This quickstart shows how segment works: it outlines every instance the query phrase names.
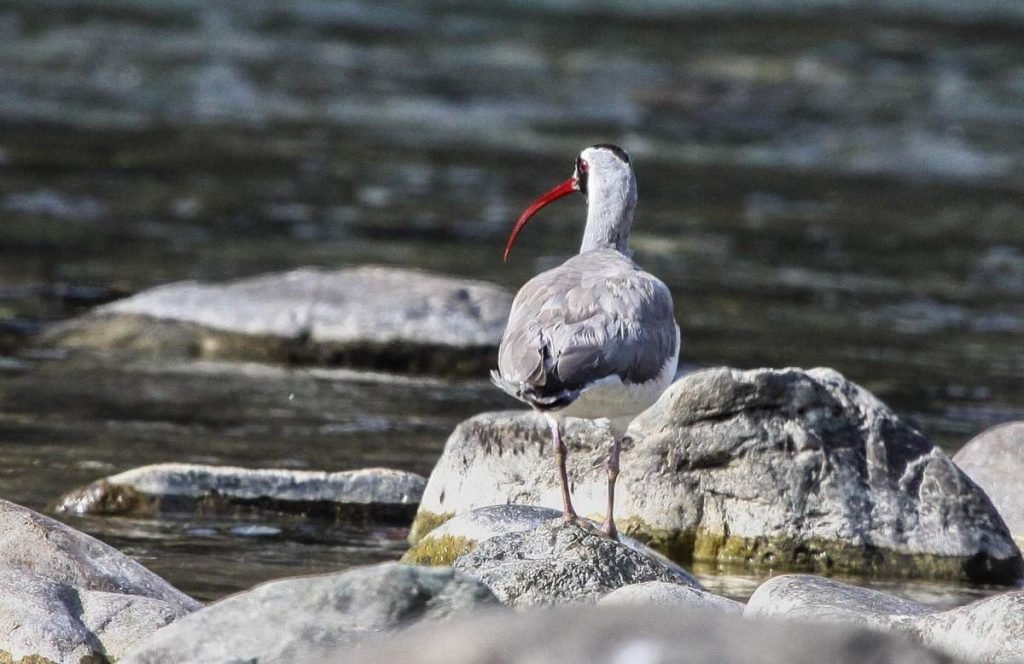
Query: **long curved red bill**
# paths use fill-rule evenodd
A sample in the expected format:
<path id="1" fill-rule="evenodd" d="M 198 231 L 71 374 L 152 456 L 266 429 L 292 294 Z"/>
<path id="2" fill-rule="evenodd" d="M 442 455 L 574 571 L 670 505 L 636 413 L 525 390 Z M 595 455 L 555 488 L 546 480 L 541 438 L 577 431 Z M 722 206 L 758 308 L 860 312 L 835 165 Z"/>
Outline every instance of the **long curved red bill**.
<path id="1" fill-rule="evenodd" d="M 535 200 L 521 215 L 514 226 L 508 238 L 503 255 L 503 262 L 507 260 L 513 245 L 518 235 L 533 215 L 553 201 L 577 191 L 577 182 L 575 176 L 561 183 Z"/>

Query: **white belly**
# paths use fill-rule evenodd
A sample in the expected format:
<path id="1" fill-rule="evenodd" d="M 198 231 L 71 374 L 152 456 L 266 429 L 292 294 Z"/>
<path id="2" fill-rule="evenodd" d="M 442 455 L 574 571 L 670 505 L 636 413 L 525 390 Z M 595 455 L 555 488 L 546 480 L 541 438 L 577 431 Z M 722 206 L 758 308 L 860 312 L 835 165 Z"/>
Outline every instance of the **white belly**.
<path id="1" fill-rule="evenodd" d="M 677 370 L 679 347 L 679 331 L 677 326 L 676 334 L 677 338 L 675 354 L 666 360 L 659 374 L 651 380 L 641 383 L 625 383 L 617 376 L 610 376 L 593 382 L 580 393 L 579 397 L 564 409 L 551 413 L 557 417 L 570 417 L 590 419 L 603 419 L 626 421 L 630 420 L 655 402 L 674 379 Z"/>

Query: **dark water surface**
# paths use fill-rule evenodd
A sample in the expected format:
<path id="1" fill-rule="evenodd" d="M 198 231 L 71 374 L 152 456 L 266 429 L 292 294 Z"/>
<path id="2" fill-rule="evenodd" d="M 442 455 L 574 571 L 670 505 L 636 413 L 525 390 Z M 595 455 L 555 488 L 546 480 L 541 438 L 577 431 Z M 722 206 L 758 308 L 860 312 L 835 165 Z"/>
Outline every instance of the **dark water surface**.
<path id="1" fill-rule="evenodd" d="M 31 351 L 25 344 L 42 325 L 150 286 L 182 279 L 223 280 L 306 265 L 345 266 L 370 262 L 426 268 L 492 280 L 512 288 L 575 251 L 584 213 L 582 201 L 561 202 L 532 223 L 508 264 L 499 262 L 505 233 L 524 204 L 570 174 L 575 152 L 593 142 L 619 142 L 634 155 L 641 197 L 633 246 L 637 260 L 671 286 L 684 339 L 682 361 L 689 366 L 832 366 L 873 391 L 950 453 L 985 427 L 1024 416 L 1024 16 L 999 20 L 957 12 L 909 16 L 769 12 L 762 15 L 643 12 L 609 1 L 599 14 L 551 1 L 516 8 L 495 3 L 246 2 L 13 2 L 0 8 L 0 496 L 41 510 L 70 487 L 143 463 L 174 461 L 337 470 L 382 464 L 428 474 L 451 428 L 471 414 L 510 405 L 483 380 L 464 382 L 238 364 L 119 364 Z M 185 590 L 207 600 L 270 578 L 397 558 L 405 532 L 200 516 L 186 520 L 85 519 L 74 523 L 135 556 Z M 935 604 L 950 605 L 989 591 L 937 584 L 860 580 Z M 710 587 L 743 598 L 758 577 L 698 569 Z"/>

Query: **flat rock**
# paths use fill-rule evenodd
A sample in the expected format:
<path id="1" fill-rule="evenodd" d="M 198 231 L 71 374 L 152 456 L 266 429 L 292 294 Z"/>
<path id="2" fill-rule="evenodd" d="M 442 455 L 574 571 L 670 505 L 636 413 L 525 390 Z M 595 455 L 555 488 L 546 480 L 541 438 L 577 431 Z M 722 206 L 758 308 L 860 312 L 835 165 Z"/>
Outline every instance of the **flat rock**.
<path id="1" fill-rule="evenodd" d="M 962 660 L 977 662 L 1024 662 L 1024 591 L 1007 592 L 949 610 L 935 610 L 923 605 L 878 591 L 857 587 L 822 577 L 807 575 L 787 575 L 772 578 L 758 588 L 748 602 L 744 615 L 758 617 L 784 617 L 796 620 L 861 625 L 877 630 L 903 633 L 927 645 Z"/>
<path id="2" fill-rule="evenodd" d="M 990 498 L 1018 542 L 1024 542 L 1024 494 L 1021 490 L 1020 480 L 1024 475 L 1024 421 L 1007 423 L 988 429 L 972 439 L 958 451 L 953 460 L 971 479 L 981 487 Z"/>
<path id="3" fill-rule="evenodd" d="M 7 501 L 0 500 L 0 662 L 6 653 L 14 662 L 33 655 L 54 662 L 107 661 L 101 658 L 117 658 L 131 645 L 147 637 L 159 627 L 198 609 L 201 605 L 131 559 L 103 543 L 64 524 Z"/>
<path id="4" fill-rule="evenodd" d="M 597 603 L 602 606 L 631 605 L 684 606 L 709 609 L 734 614 L 743 614 L 744 605 L 734 600 L 719 596 L 702 589 L 661 581 L 649 581 L 641 583 L 623 586 L 603 596 Z"/>
<path id="5" fill-rule="evenodd" d="M 454 563 L 455 568 L 484 582 L 504 604 L 520 607 L 577 602 L 593 602 L 614 589 L 630 584 L 656 580 L 699 588 L 699 583 L 686 573 L 643 554 L 607 537 L 585 522 L 567 523 L 557 519 L 544 523 L 532 530 L 504 533 L 480 542 L 470 551 L 459 556 Z"/>
<path id="6" fill-rule="evenodd" d="M 830 369 L 736 370 L 718 367 L 684 376 L 633 422 L 623 452 L 615 517 L 621 529 L 681 562 L 696 561 L 790 569 L 893 574 L 1004 583 L 1021 578 L 1022 558 L 1003 521 L 983 492 L 919 432 L 905 423 L 871 394 Z M 488 504 L 520 503 L 558 508 L 561 502 L 546 423 L 532 412 L 483 413 L 457 426 L 430 477 L 409 539 L 414 542 L 448 518 Z M 603 518 L 606 482 L 603 466 L 610 439 L 603 426 L 572 420 L 564 435 L 570 448 L 568 473 L 577 512 L 596 519 Z"/>
<path id="7" fill-rule="evenodd" d="M 387 563 L 332 574 L 284 579 L 266 583 L 214 603 L 157 631 L 152 638 L 133 649 L 120 661 L 124 664 L 179 662 L 247 662 L 252 663 L 309 661 L 313 654 L 339 650 L 369 633 L 401 629 L 416 621 L 442 621 L 482 607 L 498 607 L 498 601 L 485 585 L 449 568 L 429 568 Z"/>
<path id="8" fill-rule="evenodd" d="M 398 635 L 369 639 L 352 650 L 322 655 L 318 662 L 387 662 L 391 664 L 472 664 L 480 662 L 501 662 L 505 664 L 564 664 L 571 661 L 598 664 L 642 663 L 647 664 L 747 664 L 751 662 L 785 662 L 791 664 L 861 664 L 865 662 L 901 664 L 952 662 L 951 658 L 898 635 L 874 633 L 860 627 L 822 624 L 811 628 L 786 622 L 758 620 L 689 607 L 639 606 L 592 607 L 575 605 L 521 612 L 481 615 L 440 626 L 418 626 Z"/>
<path id="9" fill-rule="evenodd" d="M 55 509 L 61 513 L 149 516 L 164 512 L 252 509 L 330 517 L 339 520 L 374 520 L 407 524 L 412 517 L 423 491 L 426 479 L 414 473 L 383 468 L 335 472 L 245 468 L 194 464 L 166 463 L 135 468 L 97 481 L 68 493 L 58 500 Z"/>
<path id="10" fill-rule="evenodd" d="M 389 370 L 457 374 L 478 373 L 492 364 L 513 295 L 498 285 L 426 272 L 375 266 L 368 266 L 330 271 L 310 267 L 220 284 L 205 284 L 189 281 L 161 286 L 100 307 L 87 315 L 52 328 L 45 340 L 65 347 L 140 352 L 172 356 L 317 363 Z"/>

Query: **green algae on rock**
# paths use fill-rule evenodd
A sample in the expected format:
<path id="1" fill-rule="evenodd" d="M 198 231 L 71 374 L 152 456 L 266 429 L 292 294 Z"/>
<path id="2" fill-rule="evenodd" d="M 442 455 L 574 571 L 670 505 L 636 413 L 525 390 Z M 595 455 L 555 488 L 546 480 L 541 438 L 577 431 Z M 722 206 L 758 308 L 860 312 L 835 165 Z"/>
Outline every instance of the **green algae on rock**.
<path id="1" fill-rule="evenodd" d="M 407 550 L 401 559 L 401 563 L 430 566 L 451 566 L 458 557 L 470 551 L 477 542 L 472 539 L 462 536 L 442 535 L 435 538 L 428 538 L 422 539 Z"/>
<path id="2" fill-rule="evenodd" d="M 918 431 L 906 424 L 872 395 L 830 369 L 735 370 L 720 367 L 684 376 L 630 426 L 631 441 L 623 447 L 616 516 L 625 532 L 680 562 L 711 562 L 777 569 L 833 571 L 1009 584 L 1022 577 L 1022 556 L 1001 518 L 984 493 Z M 544 421 L 532 413 L 483 413 L 460 424 L 452 434 L 426 488 L 410 538 L 414 542 L 449 514 L 460 514 L 482 506 L 516 503 L 559 507 L 560 496 L 547 451 Z M 564 434 L 570 449 L 568 469 L 575 504 L 580 514 L 601 513 L 604 509 L 607 433 L 599 425 L 576 421 Z"/>

